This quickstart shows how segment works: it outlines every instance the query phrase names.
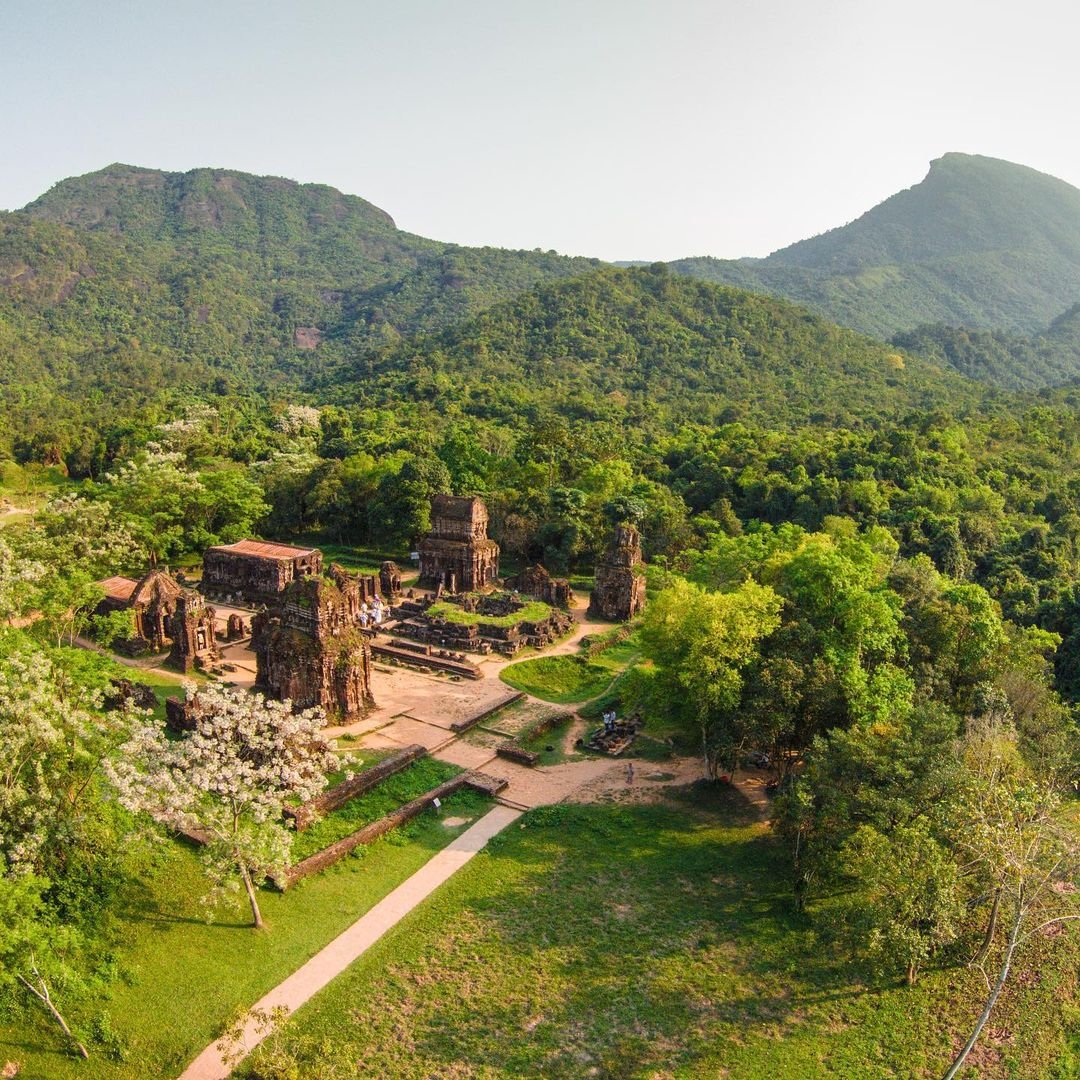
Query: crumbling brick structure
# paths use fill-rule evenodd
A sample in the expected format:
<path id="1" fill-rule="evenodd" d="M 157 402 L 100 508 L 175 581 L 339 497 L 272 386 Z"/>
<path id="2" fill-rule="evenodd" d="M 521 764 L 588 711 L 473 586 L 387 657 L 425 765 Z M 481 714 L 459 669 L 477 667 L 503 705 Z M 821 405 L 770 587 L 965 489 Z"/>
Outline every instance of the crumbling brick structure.
<path id="1" fill-rule="evenodd" d="M 182 590 L 176 601 L 175 610 L 170 621 L 172 644 L 168 663 L 187 674 L 197 665 L 201 666 L 218 660 L 220 655 L 216 640 L 214 608 L 208 606 L 202 596 L 190 590 Z"/>
<path id="2" fill-rule="evenodd" d="M 436 589 L 441 586 L 448 593 L 467 592 L 483 589 L 493 584 L 498 574 L 499 545 L 487 538 L 488 512 L 482 499 L 441 495 L 433 497 L 431 509 L 432 531 L 420 542 L 420 588 Z"/>
<path id="3" fill-rule="evenodd" d="M 402 589 L 400 568 L 392 561 L 384 561 L 380 569 L 380 585 L 382 596 L 388 604 L 400 596 Z"/>
<path id="4" fill-rule="evenodd" d="M 168 623 L 175 609 L 176 600 L 183 590 L 166 571 L 154 569 L 138 580 L 122 577 L 113 577 L 99 583 L 106 593 L 104 600 L 96 608 L 97 615 L 117 610 L 128 610 L 132 617 L 132 634 L 130 640 L 153 652 L 162 652 L 172 643 Z"/>
<path id="5" fill-rule="evenodd" d="M 124 644 L 127 651 L 144 651 L 160 652 L 171 648 L 170 661 L 184 671 L 190 671 L 196 660 L 214 660 L 218 656 L 214 630 L 214 613 L 197 594 L 183 588 L 165 569 L 153 569 L 137 581 L 123 577 L 113 577 L 99 583 L 107 594 L 96 610 L 100 614 L 117 610 L 129 610 L 132 616 L 132 637 Z"/>
<path id="6" fill-rule="evenodd" d="M 525 568 L 520 574 L 506 579 L 505 587 L 555 606 L 568 608 L 573 605 L 574 597 L 568 578 L 553 578 L 542 564 Z"/>
<path id="7" fill-rule="evenodd" d="M 496 652 L 513 657 L 522 647 L 546 648 L 568 633 L 576 623 L 576 618 L 570 612 L 549 606 L 542 618 L 505 624 L 502 620 L 524 609 L 526 604 L 509 594 L 459 594 L 450 600 L 478 617 L 475 622 L 456 622 L 428 612 L 433 606 L 431 597 L 425 596 L 417 600 L 404 600 L 395 610 L 396 623 L 395 633 L 447 649 L 486 654 Z M 499 621 L 486 621 L 485 615 Z"/>
<path id="8" fill-rule="evenodd" d="M 252 646 L 256 654 L 257 684 L 277 699 L 291 701 L 298 708 L 320 706 L 333 718 L 348 720 L 365 714 L 372 708 L 370 648 L 361 628 L 361 615 L 365 602 L 360 578 L 332 565 L 330 577 L 305 577 L 294 580 L 285 590 L 274 607 L 255 616 L 252 627 Z"/>
<path id="9" fill-rule="evenodd" d="M 617 527 L 611 543 L 596 569 L 594 589 L 591 594 L 588 616 L 617 621 L 628 621 L 645 607 L 646 584 L 641 553 L 640 533 L 633 525 L 623 524 Z"/>
<path id="10" fill-rule="evenodd" d="M 318 549 L 244 539 L 234 544 L 209 547 L 204 554 L 202 588 L 207 595 L 230 595 L 249 600 L 271 600 L 284 591 L 292 581 L 322 573 L 322 553 Z"/>

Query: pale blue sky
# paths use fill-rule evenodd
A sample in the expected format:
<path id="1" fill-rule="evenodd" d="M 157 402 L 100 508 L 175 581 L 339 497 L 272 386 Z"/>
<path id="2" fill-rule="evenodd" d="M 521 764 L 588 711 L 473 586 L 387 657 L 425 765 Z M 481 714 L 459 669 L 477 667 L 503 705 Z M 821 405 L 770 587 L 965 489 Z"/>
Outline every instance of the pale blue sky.
<path id="1" fill-rule="evenodd" d="M 989 154 L 1033 166 L 1080 185 L 1080 145 L 1075 136 L 1080 73 L 1074 54 L 1080 17 L 1066 0 L 905 0 L 669 0 L 665 3 L 636 0 L 215 0 L 0 0 L 0 147 L 0 207 L 18 208 L 60 179 L 118 161 L 173 170 L 214 165 L 328 183 L 381 205 L 405 229 L 442 240 L 544 249 L 616 259 L 757 255 L 843 222 L 924 175 L 930 159 L 950 150 Z"/>

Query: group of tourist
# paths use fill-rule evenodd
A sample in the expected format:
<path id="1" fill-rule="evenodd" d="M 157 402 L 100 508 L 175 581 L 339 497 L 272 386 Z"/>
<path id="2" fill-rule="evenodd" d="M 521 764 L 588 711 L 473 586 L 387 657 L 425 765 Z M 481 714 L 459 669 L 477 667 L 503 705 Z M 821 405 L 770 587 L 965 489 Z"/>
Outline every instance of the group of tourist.
<path id="1" fill-rule="evenodd" d="M 380 626 L 388 615 L 388 609 L 383 603 L 381 597 L 375 594 L 370 602 L 364 601 L 361 606 L 360 613 L 360 623 L 362 628 L 375 627 Z"/>

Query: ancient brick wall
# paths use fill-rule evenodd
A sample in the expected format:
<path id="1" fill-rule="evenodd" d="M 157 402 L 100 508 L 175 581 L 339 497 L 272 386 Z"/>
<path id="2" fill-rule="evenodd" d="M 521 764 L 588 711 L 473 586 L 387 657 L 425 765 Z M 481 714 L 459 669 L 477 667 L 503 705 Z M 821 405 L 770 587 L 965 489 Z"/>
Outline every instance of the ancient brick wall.
<path id="1" fill-rule="evenodd" d="M 597 564 L 594 588 L 591 594 L 588 612 L 589 616 L 618 621 L 627 621 L 642 610 L 645 604 L 646 584 L 640 546 L 640 536 L 635 526 L 624 524 L 618 526 L 603 559 Z"/>

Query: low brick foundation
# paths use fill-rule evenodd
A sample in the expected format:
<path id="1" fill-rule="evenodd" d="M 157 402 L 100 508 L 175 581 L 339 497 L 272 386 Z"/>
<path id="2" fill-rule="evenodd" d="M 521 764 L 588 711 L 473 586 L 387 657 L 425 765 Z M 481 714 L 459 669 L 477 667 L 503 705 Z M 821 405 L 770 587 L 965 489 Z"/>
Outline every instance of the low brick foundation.
<path id="1" fill-rule="evenodd" d="M 526 694 L 519 692 L 471 717 L 450 723 L 450 729 L 455 733 L 459 734 L 479 724 L 483 721 L 489 719 L 504 708 L 523 700 Z"/>
<path id="2" fill-rule="evenodd" d="M 510 761 L 530 767 L 534 767 L 539 762 L 539 754 L 525 749 L 512 743 L 503 743 L 496 748 L 496 754 L 500 757 Z"/>
<path id="3" fill-rule="evenodd" d="M 434 799 L 443 799 L 463 787 L 469 787 L 492 797 L 508 785 L 506 780 L 471 772 L 464 772 L 448 780 L 375 822 L 365 826 L 287 869 L 271 883 L 283 892 L 299 880 L 332 866 L 358 847 L 372 842 L 388 832 L 413 819 L 430 807 Z"/>
<path id="4" fill-rule="evenodd" d="M 304 831 L 320 817 L 341 807 L 351 800 L 371 790 L 386 779 L 427 755 L 426 749 L 421 744 L 413 744 L 384 759 L 374 766 L 336 785 L 299 807 L 286 807 L 283 812 L 284 817 L 293 821 L 297 831 Z"/>

